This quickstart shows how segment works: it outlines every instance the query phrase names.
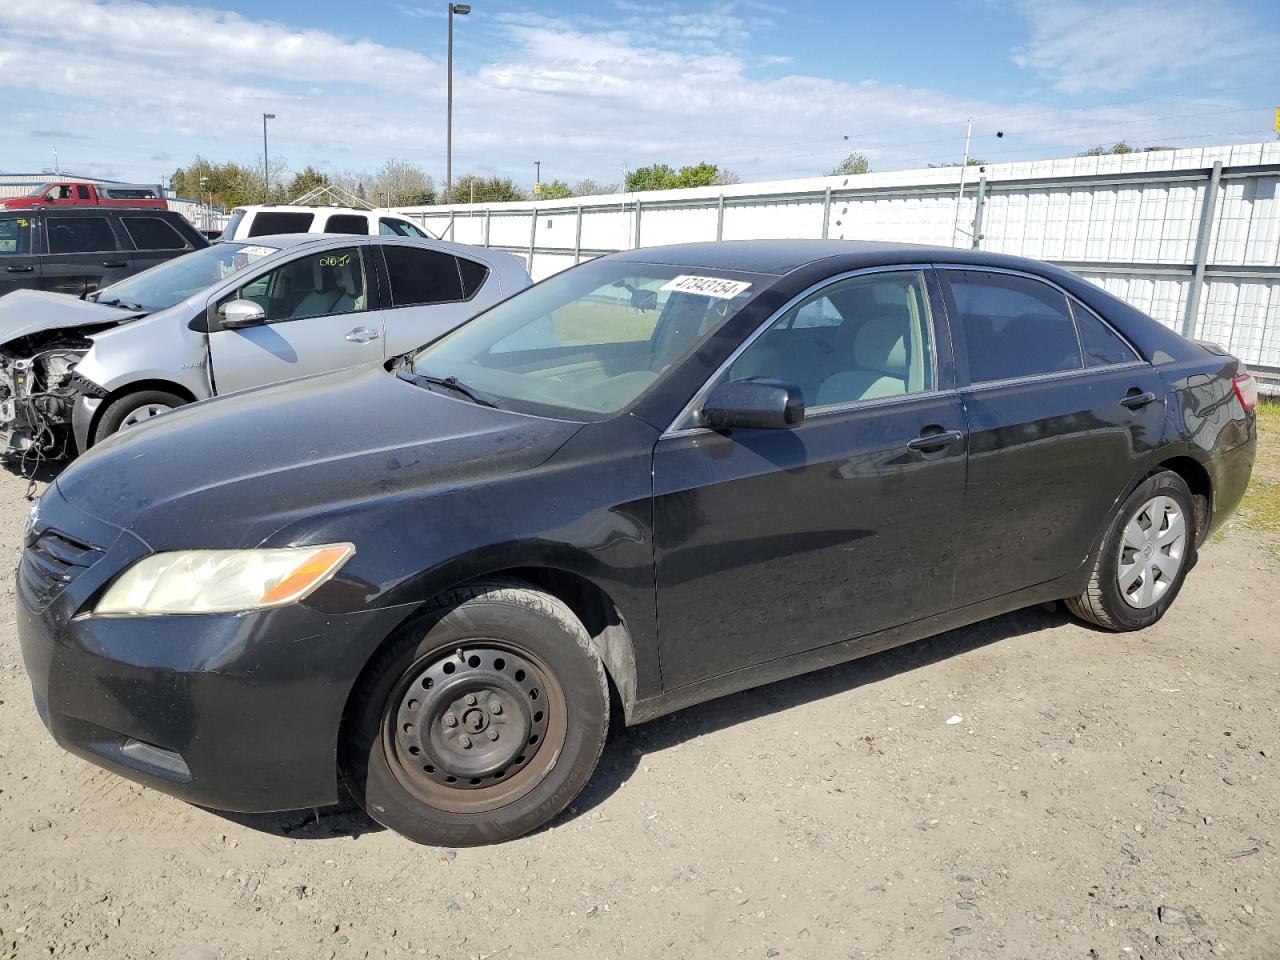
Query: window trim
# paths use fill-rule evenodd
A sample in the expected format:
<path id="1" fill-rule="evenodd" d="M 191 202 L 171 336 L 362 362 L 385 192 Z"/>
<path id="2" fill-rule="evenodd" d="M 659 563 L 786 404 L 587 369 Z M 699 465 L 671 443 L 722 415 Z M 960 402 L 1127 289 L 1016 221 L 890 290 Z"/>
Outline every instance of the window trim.
<path id="1" fill-rule="evenodd" d="M 1120 369 L 1149 363 L 1127 338 L 1111 324 L 1081 301 L 1081 306 L 1093 313 L 1096 318 L 1115 333 L 1134 353 L 1138 359 L 1114 364 L 1088 366 L 1079 329 L 1074 313 L 1074 303 L 1080 300 L 1059 284 L 1045 277 L 1026 271 L 1003 267 L 947 262 L 938 262 L 931 265 L 938 271 L 956 271 L 997 273 L 1020 277 L 1044 284 L 1062 294 L 1065 299 L 1080 353 L 1081 367 L 1067 370 L 1025 375 L 975 383 L 971 380 L 968 358 L 968 343 L 961 328 L 961 335 L 964 345 L 964 371 L 966 383 L 956 386 L 962 392 L 996 386 L 1019 385 L 1101 371 Z M 950 296 L 950 281 L 947 281 L 946 296 Z M 948 324 L 953 325 L 948 304 Z M 955 332 L 953 328 L 952 338 L 954 350 Z"/>
<path id="2" fill-rule="evenodd" d="M 710 428 L 699 426 L 678 426 L 688 418 L 718 380 L 747 349 L 790 310 L 824 288 L 851 278 L 882 273 L 914 272 L 923 275 L 925 293 L 928 298 L 934 384 L 939 382 L 939 314 L 926 276 L 933 265 L 926 263 L 873 266 L 845 271 L 824 278 L 792 297 L 766 318 L 725 360 L 707 379 L 660 436 L 659 440 L 713 432 Z M 872 406 L 880 406 L 950 393 L 954 388 L 936 389 L 893 396 L 847 401 L 805 408 L 805 419 L 832 413 L 841 413 Z"/>

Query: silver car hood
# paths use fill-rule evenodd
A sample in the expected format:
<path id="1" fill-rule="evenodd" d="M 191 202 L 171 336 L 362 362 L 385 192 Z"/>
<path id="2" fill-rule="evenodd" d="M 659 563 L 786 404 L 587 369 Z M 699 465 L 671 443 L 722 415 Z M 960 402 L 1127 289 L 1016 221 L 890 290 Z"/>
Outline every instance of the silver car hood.
<path id="1" fill-rule="evenodd" d="M 0 343 L 5 343 L 24 336 L 41 331 L 122 323 L 143 315 L 146 311 L 130 311 L 78 298 L 72 295 L 21 289 L 0 297 Z"/>

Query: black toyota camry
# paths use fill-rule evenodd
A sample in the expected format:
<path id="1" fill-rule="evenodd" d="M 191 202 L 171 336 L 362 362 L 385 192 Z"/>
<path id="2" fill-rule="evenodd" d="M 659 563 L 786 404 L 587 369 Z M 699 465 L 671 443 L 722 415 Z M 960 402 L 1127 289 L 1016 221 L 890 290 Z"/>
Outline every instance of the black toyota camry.
<path id="1" fill-rule="evenodd" d="M 632 724 L 711 698 L 881 650 L 1026 605 L 1062 599 L 1075 615 L 1106 630 L 1139 630 L 1167 612 L 1208 535 L 1232 512 L 1246 487 L 1256 446 L 1255 385 L 1235 357 L 1183 338 L 1077 276 L 1042 263 L 953 249 L 821 241 L 762 241 L 643 249 L 598 259 L 543 281 L 420 351 L 380 365 L 302 379 L 189 406 L 96 447 L 46 490 L 31 518 L 18 577 L 18 629 L 39 712 L 61 745 L 93 762 L 196 803 L 241 812 L 327 805 L 346 787 L 377 821 L 419 842 L 459 845 L 510 839 L 554 818 L 585 785 L 603 748 L 612 710 Z"/>

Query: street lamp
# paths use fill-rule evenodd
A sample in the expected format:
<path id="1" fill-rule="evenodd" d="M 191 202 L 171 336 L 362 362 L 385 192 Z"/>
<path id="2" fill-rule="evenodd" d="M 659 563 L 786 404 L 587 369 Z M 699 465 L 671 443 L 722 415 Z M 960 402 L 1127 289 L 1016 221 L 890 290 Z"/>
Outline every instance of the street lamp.
<path id="1" fill-rule="evenodd" d="M 209 180 L 208 176 L 201 176 L 199 179 L 199 184 L 202 194 L 206 194 L 208 198 L 206 205 L 204 220 L 207 229 L 212 227 L 211 216 L 211 192 L 207 190 L 206 186 Z"/>
<path id="2" fill-rule="evenodd" d="M 467 4 L 460 4 L 449 2 L 448 7 L 448 47 L 447 90 L 447 147 L 446 170 L 446 201 L 452 203 L 452 174 L 452 102 L 453 80 L 453 15 L 464 16 L 471 12 L 471 6 Z"/>
<path id="3" fill-rule="evenodd" d="M 535 176 L 534 195 L 536 200 L 540 196 L 542 188 L 541 185 L 540 173 L 541 161 L 535 161 Z"/>
<path id="4" fill-rule="evenodd" d="M 267 121 L 270 119 L 275 119 L 276 115 L 272 113 L 263 113 L 264 170 L 264 203 L 269 202 L 269 165 L 267 135 Z"/>

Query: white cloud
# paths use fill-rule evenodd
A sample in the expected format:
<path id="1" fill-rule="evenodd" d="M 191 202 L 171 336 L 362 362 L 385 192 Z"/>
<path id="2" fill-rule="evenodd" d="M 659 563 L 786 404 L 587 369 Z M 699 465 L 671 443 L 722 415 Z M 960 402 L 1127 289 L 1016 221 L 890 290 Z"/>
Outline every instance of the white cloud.
<path id="1" fill-rule="evenodd" d="M 1022 5 L 1033 32 L 1029 41 L 1013 51 L 1014 64 L 1048 74 L 1058 90 L 1072 94 L 1128 90 L 1149 82 L 1184 76 L 1204 76 L 1212 67 L 1239 71 L 1262 55 L 1274 56 L 1276 36 L 1267 37 L 1241 13 L 1225 3 L 1171 3 L 1166 0 L 1028 0 Z"/>

